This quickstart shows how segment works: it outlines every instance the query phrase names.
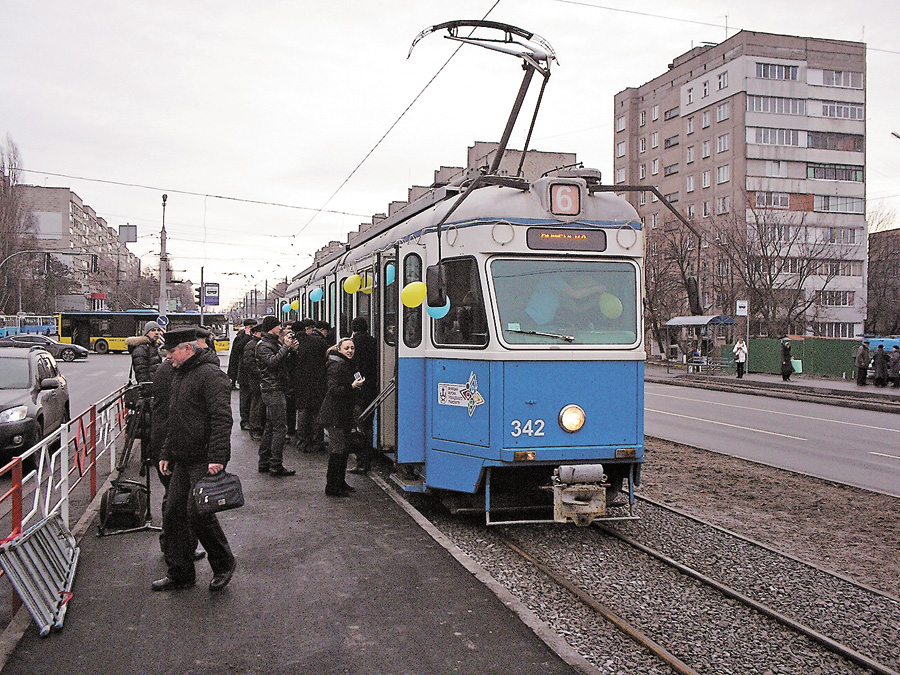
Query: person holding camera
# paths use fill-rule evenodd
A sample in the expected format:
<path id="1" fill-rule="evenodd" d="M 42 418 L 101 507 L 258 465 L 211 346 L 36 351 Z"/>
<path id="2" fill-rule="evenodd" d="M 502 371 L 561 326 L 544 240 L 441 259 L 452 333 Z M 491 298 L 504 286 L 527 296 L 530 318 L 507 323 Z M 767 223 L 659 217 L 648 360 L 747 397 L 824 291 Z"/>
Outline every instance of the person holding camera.
<path id="1" fill-rule="evenodd" d="M 363 385 L 366 379 L 354 372 L 353 357 L 355 348 L 352 338 L 343 338 L 333 347 L 329 349 L 327 360 L 327 387 L 325 397 L 318 415 L 318 422 L 328 430 L 330 452 L 326 478 L 325 494 L 334 497 L 345 497 L 356 490 L 346 482 L 346 472 L 349 450 L 347 437 L 355 422 L 354 408 L 356 393 Z"/>
<path id="2" fill-rule="evenodd" d="M 288 355 L 297 349 L 298 342 L 290 331 L 284 331 L 280 322 L 276 316 L 266 315 L 261 322 L 261 338 L 256 347 L 256 354 L 260 375 L 260 383 L 262 402 L 266 410 L 265 428 L 258 452 L 258 471 L 279 477 L 293 476 L 297 471 L 285 468 L 283 462 L 283 455 L 287 431 L 287 416 L 286 389 L 291 385 L 288 367 Z"/>
<path id="3" fill-rule="evenodd" d="M 131 356 L 134 378 L 137 383 L 151 382 L 154 374 L 162 361 L 162 357 L 159 350 L 162 341 L 163 331 L 159 324 L 154 321 L 149 321 L 144 326 L 143 336 L 130 337 L 126 339 L 126 346 Z"/>

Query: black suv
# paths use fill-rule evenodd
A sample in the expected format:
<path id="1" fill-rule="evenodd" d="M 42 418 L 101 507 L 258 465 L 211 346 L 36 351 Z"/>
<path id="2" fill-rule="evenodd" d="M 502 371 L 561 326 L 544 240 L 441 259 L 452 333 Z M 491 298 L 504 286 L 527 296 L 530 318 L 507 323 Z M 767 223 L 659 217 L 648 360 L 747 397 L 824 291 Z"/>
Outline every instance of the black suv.
<path id="1" fill-rule="evenodd" d="M 66 379 L 60 373 L 53 356 L 43 349 L 37 347 L 30 349 L 0 349 L 0 460 L 4 464 L 11 458 L 24 452 L 70 419 L 70 403 Z"/>
<path id="2" fill-rule="evenodd" d="M 0 347 L 15 347 L 30 348 L 34 346 L 41 346 L 51 353 L 55 358 L 70 362 L 78 358 L 86 359 L 89 354 L 89 350 L 77 344 L 64 344 L 40 334 L 22 333 L 0 339 Z"/>

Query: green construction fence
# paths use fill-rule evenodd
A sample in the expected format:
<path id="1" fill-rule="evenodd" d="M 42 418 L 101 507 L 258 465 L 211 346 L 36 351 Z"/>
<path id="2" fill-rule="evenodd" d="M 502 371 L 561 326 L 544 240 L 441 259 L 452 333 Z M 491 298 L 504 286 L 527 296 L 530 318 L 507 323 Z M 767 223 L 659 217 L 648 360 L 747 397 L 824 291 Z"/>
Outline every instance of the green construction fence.
<path id="1" fill-rule="evenodd" d="M 855 378 L 854 361 L 856 351 L 861 343 L 860 339 L 846 339 L 800 336 L 790 336 L 792 358 L 802 361 L 802 374 L 850 379 Z M 748 343 L 749 356 L 748 363 L 748 372 L 780 374 L 781 339 L 751 338 Z M 722 347 L 721 357 L 732 358 L 733 344 L 727 344 Z"/>

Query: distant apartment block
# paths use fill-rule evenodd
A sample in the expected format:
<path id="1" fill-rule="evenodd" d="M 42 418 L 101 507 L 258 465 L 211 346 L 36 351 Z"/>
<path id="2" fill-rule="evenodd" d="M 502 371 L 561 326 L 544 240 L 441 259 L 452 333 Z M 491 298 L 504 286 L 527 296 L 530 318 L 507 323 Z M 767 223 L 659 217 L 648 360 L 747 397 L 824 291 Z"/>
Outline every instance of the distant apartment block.
<path id="1" fill-rule="evenodd" d="M 674 59 L 667 71 L 643 85 L 619 91 L 614 100 L 614 183 L 655 186 L 706 236 L 712 237 L 725 220 L 737 227 L 766 219 L 788 241 L 798 230 L 824 244 L 815 249 L 819 273 L 811 274 L 803 281 L 803 293 L 814 302 L 793 326 L 795 332 L 834 337 L 853 337 L 862 333 L 866 309 L 865 125 L 866 83 L 865 44 L 743 31 L 720 44 L 699 46 Z M 652 263 L 656 243 L 675 219 L 650 193 L 628 193 L 646 228 L 649 267 Z M 734 313 L 734 298 L 716 291 L 715 276 L 725 271 L 720 260 L 706 265 L 701 250 L 699 276 L 703 314 Z M 785 260 L 782 273 L 793 274 L 794 261 Z"/>

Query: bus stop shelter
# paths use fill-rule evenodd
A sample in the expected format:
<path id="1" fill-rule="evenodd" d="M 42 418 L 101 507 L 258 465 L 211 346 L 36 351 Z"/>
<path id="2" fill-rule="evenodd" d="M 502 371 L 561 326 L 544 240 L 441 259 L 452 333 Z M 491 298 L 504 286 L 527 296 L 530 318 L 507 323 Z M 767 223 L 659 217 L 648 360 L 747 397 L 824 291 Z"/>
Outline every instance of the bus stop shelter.
<path id="1" fill-rule="evenodd" d="M 686 365 L 689 372 L 713 372 L 722 368 L 725 364 L 723 360 L 714 356 L 715 347 L 721 328 L 734 325 L 734 319 L 726 315 L 703 315 L 701 316 L 684 316 L 674 317 L 665 323 L 667 351 L 667 369 L 672 362 Z"/>

